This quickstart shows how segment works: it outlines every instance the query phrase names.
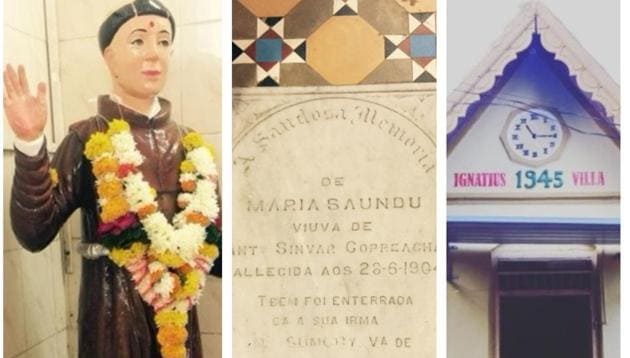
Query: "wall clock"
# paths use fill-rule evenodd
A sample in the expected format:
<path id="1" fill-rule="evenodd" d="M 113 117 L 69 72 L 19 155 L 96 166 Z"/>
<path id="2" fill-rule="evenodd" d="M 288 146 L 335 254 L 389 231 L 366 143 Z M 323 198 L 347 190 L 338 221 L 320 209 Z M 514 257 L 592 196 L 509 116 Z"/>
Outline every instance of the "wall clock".
<path id="1" fill-rule="evenodd" d="M 559 114 L 543 108 L 536 106 L 523 109 L 519 109 L 511 113 L 507 120 L 501 136 L 501 139 L 508 154 L 513 161 L 532 166 L 538 166 L 545 164 L 558 158 L 568 137 L 568 133 Z"/>

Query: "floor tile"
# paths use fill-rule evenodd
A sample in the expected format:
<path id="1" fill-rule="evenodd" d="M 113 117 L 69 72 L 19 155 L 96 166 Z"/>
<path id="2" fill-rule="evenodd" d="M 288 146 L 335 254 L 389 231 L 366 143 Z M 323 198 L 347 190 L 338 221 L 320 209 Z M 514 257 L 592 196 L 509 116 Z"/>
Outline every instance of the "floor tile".
<path id="1" fill-rule="evenodd" d="M 358 83 L 384 60 L 383 45 L 383 37 L 371 26 L 364 20 L 358 16 L 333 16 L 313 33 L 307 40 L 307 63 L 329 82 L 337 85 Z"/>
<path id="2" fill-rule="evenodd" d="M 311 34 L 329 18 L 332 16 L 333 6 L 333 0 L 303 0 L 285 16 L 285 36 L 288 38 L 306 38 Z"/>
<path id="3" fill-rule="evenodd" d="M 408 34 L 408 20 L 407 11 L 396 3 L 394 0 L 382 0 L 378 1 L 370 0 L 358 0 L 359 14 L 362 17 L 382 34 Z"/>

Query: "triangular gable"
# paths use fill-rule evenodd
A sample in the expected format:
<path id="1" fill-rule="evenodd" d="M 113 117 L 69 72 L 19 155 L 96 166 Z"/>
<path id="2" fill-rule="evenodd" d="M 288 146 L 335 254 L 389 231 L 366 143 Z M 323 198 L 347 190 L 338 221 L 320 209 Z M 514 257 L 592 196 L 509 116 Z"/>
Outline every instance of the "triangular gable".
<path id="1" fill-rule="evenodd" d="M 615 205 L 619 197 L 619 149 L 620 135 L 618 123 L 619 104 L 618 97 L 618 86 L 577 43 L 564 27 L 541 5 L 529 4 L 494 48 L 492 54 L 475 70 L 476 74 L 458 88 L 449 99 L 448 165 L 447 170 L 449 199 L 485 201 L 497 199 L 515 203 L 531 200 L 552 200 L 557 203 L 588 198 L 606 201 Z"/>
<path id="2" fill-rule="evenodd" d="M 518 60 L 517 54 L 533 44 L 532 33 L 537 31 L 540 37 L 542 47 L 558 62 L 559 72 L 565 72 L 566 76 L 574 84 L 576 95 L 582 96 L 590 103 L 591 115 L 612 128 L 619 128 L 619 86 L 579 43 L 557 18 L 544 6 L 539 3 L 532 2 L 525 5 L 519 15 L 507 26 L 507 30 L 494 44 L 488 54 L 464 81 L 448 97 L 447 123 L 448 141 L 452 141 L 471 118 L 484 97 L 490 95 L 498 90 L 505 80 L 504 72 Z"/>

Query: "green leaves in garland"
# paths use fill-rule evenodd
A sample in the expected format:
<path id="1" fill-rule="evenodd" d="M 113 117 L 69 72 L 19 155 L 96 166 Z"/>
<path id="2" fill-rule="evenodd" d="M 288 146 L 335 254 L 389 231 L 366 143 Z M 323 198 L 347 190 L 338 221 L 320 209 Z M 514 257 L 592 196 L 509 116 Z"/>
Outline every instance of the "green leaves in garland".
<path id="1" fill-rule="evenodd" d="M 102 236 L 102 245 L 109 249 L 118 248 L 126 249 L 130 247 L 132 243 L 139 242 L 149 244 L 151 244 L 145 232 L 140 225 L 135 227 L 130 228 L 123 231 L 118 235 L 109 234 Z"/>

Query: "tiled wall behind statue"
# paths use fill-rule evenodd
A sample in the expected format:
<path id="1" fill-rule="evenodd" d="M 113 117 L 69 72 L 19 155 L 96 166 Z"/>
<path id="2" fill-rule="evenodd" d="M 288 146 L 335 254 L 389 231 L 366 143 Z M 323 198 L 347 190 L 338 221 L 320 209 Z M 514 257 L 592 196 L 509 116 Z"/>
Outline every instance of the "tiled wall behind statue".
<path id="1" fill-rule="evenodd" d="M 59 238 L 41 252 L 31 253 L 23 249 L 17 241 L 11 229 L 9 218 L 9 201 L 14 169 L 13 135 L 3 117 L 4 135 L 4 150 L 3 154 L 4 170 L 4 230 L 3 234 L 4 282 L 3 356 L 9 358 L 67 358 L 67 330 L 66 307 L 62 269 L 62 253 Z M 49 85 L 49 64 L 47 60 L 47 51 L 54 50 L 54 44 L 47 48 L 46 15 L 50 2 L 45 3 L 40 0 L 4 1 L 4 64 L 23 64 L 26 68 L 31 89 L 35 89 L 38 82 L 44 82 Z M 49 114 L 49 120 L 45 133 L 51 139 L 53 131 Z M 49 104 L 53 101 L 49 96 Z"/>
<path id="2" fill-rule="evenodd" d="M 340 85 L 421 82 L 435 82 L 436 70 L 436 29 L 435 0 L 233 0 L 233 33 L 232 54 L 234 87 Z"/>

